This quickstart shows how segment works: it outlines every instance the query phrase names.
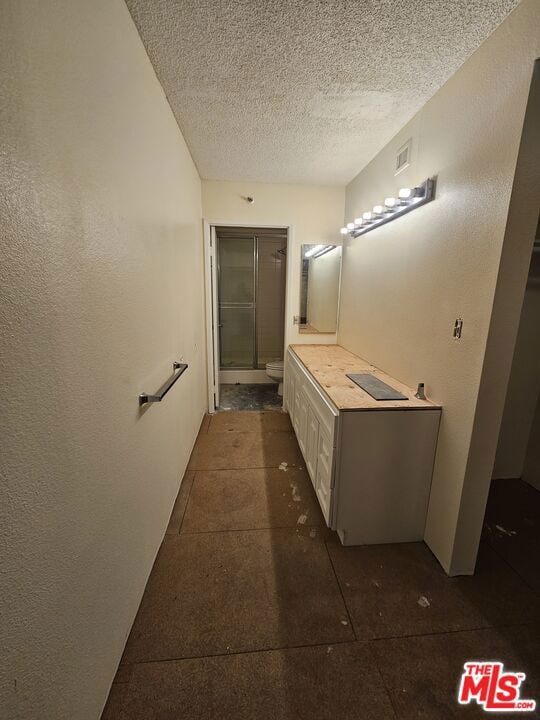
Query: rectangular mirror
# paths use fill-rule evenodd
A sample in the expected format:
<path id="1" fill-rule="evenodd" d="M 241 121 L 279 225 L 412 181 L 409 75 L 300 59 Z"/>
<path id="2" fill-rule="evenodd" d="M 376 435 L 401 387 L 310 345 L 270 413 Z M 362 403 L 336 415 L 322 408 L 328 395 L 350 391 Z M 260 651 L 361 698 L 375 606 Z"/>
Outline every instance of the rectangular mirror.
<path id="1" fill-rule="evenodd" d="M 333 245 L 307 245 L 302 245 L 301 262 L 300 307 L 300 322 L 299 333 L 336 333 L 338 310 L 342 247 Z"/>

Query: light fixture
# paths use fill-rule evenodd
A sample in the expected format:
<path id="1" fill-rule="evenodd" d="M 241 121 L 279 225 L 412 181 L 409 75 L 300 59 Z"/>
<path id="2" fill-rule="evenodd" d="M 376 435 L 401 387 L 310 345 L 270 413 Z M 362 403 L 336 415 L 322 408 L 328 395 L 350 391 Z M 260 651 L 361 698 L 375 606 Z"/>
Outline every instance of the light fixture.
<path id="1" fill-rule="evenodd" d="M 361 217 L 355 219 L 354 223 L 348 223 L 346 227 L 341 230 L 342 234 L 348 234 L 352 237 L 356 237 L 379 227 L 431 201 L 435 196 L 435 182 L 434 178 L 429 178 L 421 184 L 412 188 L 406 187 L 399 190 L 397 198 L 393 196 L 385 197 L 384 205 L 375 205 L 372 211 L 365 211 Z"/>
<path id="2" fill-rule="evenodd" d="M 336 245 L 326 245 L 328 246 L 323 246 L 323 249 L 317 252 L 313 255 L 313 259 L 315 259 L 319 258 L 334 249 L 335 249 Z"/>
<path id="3" fill-rule="evenodd" d="M 320 251 L 325 248 L 325 245 L 319 244 L 315 245 L 308 250 L 304 253 L 304 257 L 307 258 L 313 256 Z"/>

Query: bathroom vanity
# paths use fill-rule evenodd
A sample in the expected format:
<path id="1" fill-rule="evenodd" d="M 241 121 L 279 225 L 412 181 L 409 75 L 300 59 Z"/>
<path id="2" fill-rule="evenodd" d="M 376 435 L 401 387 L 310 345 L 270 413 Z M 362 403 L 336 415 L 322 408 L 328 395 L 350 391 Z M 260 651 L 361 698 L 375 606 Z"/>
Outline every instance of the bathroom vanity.
<path id="1" fill-rule="evenodd" d="M 441 411 L 440 406 L 414 396 L 414 391 L 338 345 L 291 345 L 286 354 L 284 385 L 284 405 L 291 418 L 295 433 L 324 516 L 329 527 L 336 530 L 343 544 L 348 545 L 419 541 L 423 538 Z M 347 374 L 367 373 L 391 386 L 406 397 L 400 400 L 377 400 L 350 380 Z"/>

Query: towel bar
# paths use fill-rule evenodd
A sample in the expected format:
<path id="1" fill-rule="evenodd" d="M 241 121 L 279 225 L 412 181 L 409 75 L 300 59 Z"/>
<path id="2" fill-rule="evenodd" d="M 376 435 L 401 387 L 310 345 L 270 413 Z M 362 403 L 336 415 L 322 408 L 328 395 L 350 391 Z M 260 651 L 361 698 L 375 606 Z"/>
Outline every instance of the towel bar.
<path id="1" fill-rule="evenodd" d="M 139 406 L 149 403 L 157 402 L 161 402 L 164 397 L 171 388 L 188 367 L 187 364 L 174 361 L 173 364 L 173 374 L 159 389 L 155 395 L 150 395 L 144 392 L 138 395 Z"/>

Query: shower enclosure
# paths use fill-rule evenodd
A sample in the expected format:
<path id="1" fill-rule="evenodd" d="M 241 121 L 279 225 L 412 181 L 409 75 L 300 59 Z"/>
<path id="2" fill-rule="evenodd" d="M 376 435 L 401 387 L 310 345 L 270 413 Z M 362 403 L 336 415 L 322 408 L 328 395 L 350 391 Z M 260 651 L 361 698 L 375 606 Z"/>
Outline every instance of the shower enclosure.
<path id="1" fill-rule="evenodd" d="M 266 363 L 283 358 L 285 301 L 287 229 L 217 228 L 219 342 L 220 370 L 264 370 Z"/>

